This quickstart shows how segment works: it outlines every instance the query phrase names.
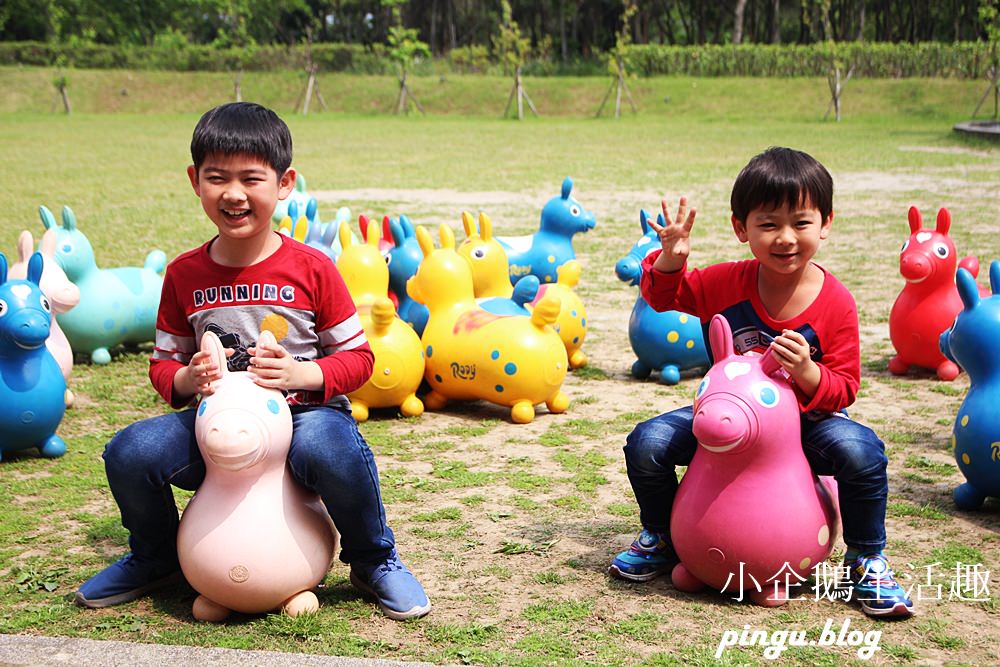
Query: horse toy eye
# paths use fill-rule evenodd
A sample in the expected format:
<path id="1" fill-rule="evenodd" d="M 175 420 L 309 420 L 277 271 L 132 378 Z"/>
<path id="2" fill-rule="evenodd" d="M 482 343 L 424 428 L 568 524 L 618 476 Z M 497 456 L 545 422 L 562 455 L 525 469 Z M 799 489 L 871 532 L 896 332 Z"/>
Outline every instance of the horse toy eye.
<path id="1" fill-rule="evenodd" d="M 938 243 L 934 245 L 934 251 L 937 256 L 943 259 L 948 257 L 949 253 L 949 249 L 947 245 L 943 243 Z"/>
<path id="2" fill-rule="evenodd" d="M 702 379 L 696 392 L 696 399 L 701 397 L 707 390 L 709 386 L 710 382 L 710 378 L 707 376 Z"/>
<path id="3" fill-rule="evenodd" d="M 392 255 L 390 254 L 386 254 L 384 258 L 387 266 L 391 265 L 392 261 Z"/>
<path id="4" fill-rule="evenodd" d="M 909 240 L 907 239 L 902 245 L 900 252 L 905 252 L 909 245 Z"/>
<path id="5" fill-rule="evenodd" d="M 73 252 L 74 248 L 72 244 L 67 242 L 61 246 L 61 250 L 63 254 L 70 254 Z"/>
<path id="6" fill-rule="evenodd" d="M 571 215 L 575 216 L 579 216 L 581 211 L 580 207 L 575 205 L 570 208 L 570 211 Z"/>
<path id="7" fill-rule="evenodd" d="M 50 303 L 47 298 L 43 295 L 41 295 L 39 300 L 42 307 L 45 312 L 50 313 L 51 311 L 51 307 Z"/>
<path id="8" fill-rule="evenodd" d="M 762 406 L 767 408 L 771 408 L 777 405 L 779 401 L 779 394 L 776 386 L 770 382 L 766 381 L 762 381 L 754 384 L 751 388 L 752 397 Z"/>
<path id="9" fill-rule="evenodd" d="M 8 308 L 7 302 L 1 299 L 0 300 L 0 317 L 2 317 L 6 315 Z"/>
<path id="10" fill-rule="evenodd" d="M 476 248 L 471 253 L 476 259 L 481 259 L 485 257 L 486 253 L 484 248 Z"/>

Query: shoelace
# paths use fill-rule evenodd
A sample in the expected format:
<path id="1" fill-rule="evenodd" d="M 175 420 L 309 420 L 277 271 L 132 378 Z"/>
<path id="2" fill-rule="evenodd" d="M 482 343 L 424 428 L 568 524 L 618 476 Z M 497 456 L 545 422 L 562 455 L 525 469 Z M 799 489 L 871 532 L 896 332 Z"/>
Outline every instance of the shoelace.
<path id="1" fill-rule="evenodd" d="M 401 571 L 405 568 L 401 563 L 396 560 L 392 559 L 393 560 L 388 560 L 381 564 L 378 569 L 381 573 L 386 574 L 397 571 Z"/>

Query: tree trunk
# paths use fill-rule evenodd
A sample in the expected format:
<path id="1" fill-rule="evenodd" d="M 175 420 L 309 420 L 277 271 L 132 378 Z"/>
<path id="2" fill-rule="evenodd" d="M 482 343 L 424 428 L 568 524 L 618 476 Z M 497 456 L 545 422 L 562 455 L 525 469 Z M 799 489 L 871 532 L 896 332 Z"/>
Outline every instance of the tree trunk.
<path id="1" fill-rule="evenodd" d="M 568 49 L 566 23 L 565 4 L 565 0 L 559 0 L 559 29 L 560 39 L 561 59 L 564 64 L 568 61 Z"/>
<path id="2" fill-rule="evenodd" d="M 862 1 L 860 4 L 858 20 L 858 29 L 856 38 L 858 42 L 864 41 L 865 17 L 865 5 Z"/>
<path id="3" fill-rule="evenodd" d="M 771 28 L 770 35 L 770 43 L 775 44 L 780 43 L 780 0 L 772 0 Z"/>
<path id="4" fill-rule="evenodd" d="M 747 0 L 737 0 L 734 12 L 734 25 L 733 29 L 732 42 L 735 46 L 742 43 L 744 22 L 744 17 Z"/>

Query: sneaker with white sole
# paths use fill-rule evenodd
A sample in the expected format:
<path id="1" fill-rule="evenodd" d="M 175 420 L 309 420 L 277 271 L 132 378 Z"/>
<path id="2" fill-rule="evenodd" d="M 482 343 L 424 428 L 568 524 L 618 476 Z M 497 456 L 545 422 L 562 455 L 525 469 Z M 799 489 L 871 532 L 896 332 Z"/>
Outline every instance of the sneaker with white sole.
<path id="1" fill-rule="evenodd" d="M 874 618 L 907 617 L 913 615 L 913 604 L 902 587 L 896 580 L 885 556 L 880 553 L 860 556 L 852 562 L 844 562 L 849 571 L 850 585 L 865 614 Z"/>
<path id="2" fill-rule="evenodd" d="M 663 535 L 643 529 L 631 545 L 629 549 L 620 553 L 613 559 L 608 571 L 611 576 L 633 582 L 646 582 L 662 574 L 669 574 L 674 566 L 679 562 L 674 550 Z"/>
<path id="3" fill-rule="evenodd" d="M 75 603 L 80 606 L 91 608 L 102 608 L 129 602 L 143 596 L 152 591 L 184 580 L 176 558 L 164 561 L 139 557 L 129 554 L 88 579 L 75 593 Z"/>
<path id="4" fill-rule="evenodd" d="M 430 602 L 421 584 L 398 557 L 394 549 L 387 558 L 374 564 L 351 563 L 350 581 L 354 587 L 375 598 L 384 614 L 393 620 L 406 620 L 420 617 L 427 614 L 431 608 Z"/>

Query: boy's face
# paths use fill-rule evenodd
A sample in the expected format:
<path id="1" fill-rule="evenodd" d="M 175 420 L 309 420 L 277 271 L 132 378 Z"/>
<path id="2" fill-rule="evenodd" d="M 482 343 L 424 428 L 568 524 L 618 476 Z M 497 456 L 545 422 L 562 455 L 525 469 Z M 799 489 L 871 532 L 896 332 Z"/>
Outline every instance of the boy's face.
<path id="1" fill-rule="evenodd" d="M 820 242 L 828 237 L 833 222 L 833 214 L 824 220 L 821 213 L 807 200 L 793 206 L 785 204 L 776 208 L 757 208 L 751 211 L 744 222 L 733 216 L 732 225 L 740 242 L 749 243 L 752 254 L 766 269 L 778 274 L 795 274 L 804 271 L 820 246 Z"/>
<path id="2" fill-rule="evenodd" d="M 193 189 L 200 199 L 205 212 L 218 229 L 221 237 L 234 240 L 252 238 L 270 232 L 272 215 L 279 199 L 283 199 L 289 195 L 295 184 L 295 170 L 290 168 L 280 175 L 260 159 L 253 156 L 210 154 L 197 171 L 193 165 L 188 167 L 188 173 Z"/>

